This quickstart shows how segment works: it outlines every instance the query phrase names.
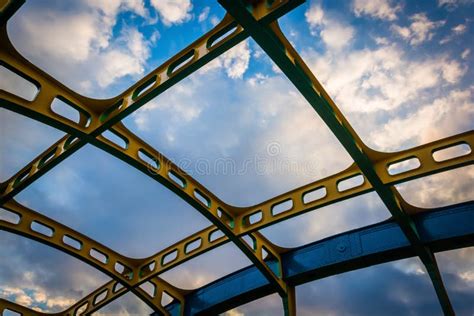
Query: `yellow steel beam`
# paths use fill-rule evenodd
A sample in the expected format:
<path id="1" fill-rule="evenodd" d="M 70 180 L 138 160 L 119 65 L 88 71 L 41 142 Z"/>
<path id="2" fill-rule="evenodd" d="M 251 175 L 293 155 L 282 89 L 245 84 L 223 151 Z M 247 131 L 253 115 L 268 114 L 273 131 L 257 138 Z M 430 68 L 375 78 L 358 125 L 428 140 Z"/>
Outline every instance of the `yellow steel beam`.
<path id="1" fill-rule="evenodd" d="M 273 245 L 255 230 L 310 210 L 373 190 L 372 185 L 366 180 L 363 185 L 341 192 L 337 188 L 338 182 L 357 174 L 366 174 L 355 165 L 339 173 L 284 194 L 252 207 L 240 208 L 227 205 L 204 187 L 124 127 L 119 121 L 145 103 L 246 37 L 247 33 L 228 14 L 216 27 L 127 90 L 118 96 L 107 100 L 97 100 L 84 97 L 69 89 L 24 59 L 14 48 L 9 41 L 3 17 L 0 29 L 0 62 L 6 67 L 35 84 L 41 92 L 30 102 L 0 89 L 0 105 L 68 132 L 74 136 L 67 135 L 15 175 L 1 185 L 2 203 L 8 209 L 22 216 L 19 224 L 0 222 L 0 228 L 24 235 L 50 245 L 84 260 L 127 286 L 123 291 L 110 288 L 116 281 L 107 284 L 76 304 L 75 308 L 86 306 L 95 310 L 130 289 L 160 312 L 167 313 L 159 303 L 162 293 L 159 289 L 164 288 L 171 294 L 175 291 L 175 298 L 182 300 L 181 292 L 156 277 L 159 273 L 231 239 L 262 272 L 285 298 L 285 309 L 288 314 L 294 314 L 294 289 L 286 286 L 281 275 L 271 270 L 266 264 L 263 256 L 264 250 L 281 264 L 280 253 L 284 250 Z M 216 224 L 146 259 L 135 259 L 127 258 L 48 218 L 25 208 L 10 199 L 23 188 L 88 142 L 92 143 L 152 176 L 183 198 Z M 377 177 L 383 185 L 391 185 L 426 175 L 473 163 L 473 153 L 438 163 L 432 156 L 433 151 L 464 143 L 473 148 L 473 131 L 397 153 L 380 153 L 366 147 L 289 43 L 285 54 L 312 79 L 314 90 L 328 101 L 340 123 L 349 132 L 358 148 L 370 158 Z M 252 11 L 254 19 L 266 24 L 283 12 L 285 6 L 294 7 L 301 1 L 280 1 L 260 2 Z M 52 111 L 51 104 L 55 97 L 63 99 L 80 113 L 80 121 L 76 123 Z M 421 167 L 394 176 L 387 173 L 389 165 L 414 157 L 419 158 Z M 108 260 L 101 262 L 90 255 L 91 248 L 116 262 L 129 267 L 123 274 L 108 266 Z M 127 148 L 122 148 L 99 135 L 109 128 L 127 141 Z M 315 201 L 304 202 L 304 194 L 322 187 L 326 188 L 326 196 Z M 70 233 L 72 238 L 84 242 L 85 247 L 74 251 L 60 239 Z M 34 220 L 53 229 L 52 236 L 46 236 L 30 229 Z M 282 214 L 272 215 L 272 209 L 275 205 L 288 200 L 292 201 L 293 207 Z M 138 286 L 148 281 L 154 283 L 158 290 L 152 298 Z M 138 157 L 140 152 L 157 161 L 156 168 L 150 174 L 150 166 Z M 190 242 L 201 239 L 201 247 L 188 253 L 186 249 Z M 210 235 L 219 228 L 227 235 L 217 240 L 211 240 Z M 251 224 L 248 217 L 261 211 L 262 218 L 259 222 Z M 163 259 L 172 252 L 177 252 L 177 258 L 167 264 Z M 392 189 L 401 204 L 415 212 L 420 210 L 412 208 L 398 196 L 396 190 Z M 240 238 L 247 234 L 253 239 L 253 245 L 249 246 Z M 100 302 L 94 302 L 97 295 L 107 293 Z M 273 23 L 273 31 L 278 33 L 277 23 Z M 82 249 L 89 249 L 89 253 L 81 253 Z"/>
<path id="2" fill-rule="evenodd" d="M 99 135 L 169 87 L 247 37 L 239 25 L 228 15 L 213 29 L 120 95 L 107 100 L 99 100 L 84 97 L 71 90 L 29 62 L 18 53 L 9 40 L 5 22 L 0 28 L 0 39 L 4 44 L 0 49 L 0 59 L 3 65 L 36 85 L 40 91 L 33 101 L 28 101 L 8 92 L 0 90 L 0 105 L 58 128 L 82 138 L 75 147 L 80 147 L 86 142 L 96 143 L 99 139 L 114 147 L 118 147 Z M 281 273 L 276 273 L 268 267 L 259 251 L 264 246 L 274 258 L 279 260 L 278 249 L 270 244 L 264 237 L 256 233 L 251 236 L 255 243 L 254 248 L 250 247 L 242 239 L 237 237 L 232 227 L 226 224 L 218 214 L 220 207 L 206 198 L 212 194 L 199 191 L 198 187 L 203 187 L 197 184 L 186 183 L 184 189 L 186 193 L 185 199 L 227 235 L 232 241 L 260 270 L 282 296 L 286 291 L 286 286 L 282 280 Z M 299 0 L 285 0 L 271 3 L 264 1 L 258 3 L 259 10 L 254 13 L 254 17 L 263 22 L 275 19 L 279 15 L 301 3 Z M 16 180 L 12 183 L 2 185 L 3 190 L 2 203 L 34 180 L 30 174 L 35 172 L 31 169 L 21 175 L 20 182 Z M 66 102 L 80 113 L 80 121 L 76 123 L 54 112 L 51 107 L 52 102 L 57 97 Z M 127 149 L 136 150 L 136 156 L 139 150 L 127 141 Z M 171 183 L 172 176 L 168 173 L 166 183 Z M 113 131 L 120 134 L 118 123 Z M 204 197 L 205 203 L 197 196 Z M 41 174 L 36 172 L 36 179 Z M 44 167 L 45 172 L 49 169 Z"/>
<path id="3" fill-rule="evenodd" d="M 13 200 L 9 200 L 3 207 L 8 211 L 17 214 L 19 222 L 11 222 L 4 220 L 0 220 L 0 229 L 24 236 L 53 247 L 61 251 L 69 254 L 105 273 L 124 286 L 123 289 L 111 288 L 110 282 L 100 290 L 98 294 L 106 293 L 107 297 L 117 297 L 125 293 L 127 289 L 131 290 L 154 310 L 167 315 L 166 309 L 161 304 L 161 296 L 164 291 L 184 305 L 184 297 L 182 292 L 156 276 L 148 280 L 155 285 L 156 291 L 152 297 L 142 287 L 132 287 L 140 281 L 139 272 L 139 266 L 142 260 L 135 259 L 126 257 L 82 234 L 39 213 L 27 208 Z M 87 311 L 97 310 L 100 302 L 95 299 L 98 295 L 94 292 L 92 296 L 85 300 L 81 300 L 72 313 L 83 307 Z M 43 229 L 34 229 L 35 225 Z"/>
<path id="4" fill-rule="evenodd" d="M 370 185 L 365 184 L 347 191 L 337 192 L 337 182 L 360 172 L 356 166 L 352 166 L 343 171 L 288 192 L 254 206 L 238 209 L 239 215 L 235 217 L 235 225 L 242 225 L 239 231 L 239 236 L 321 207 L 374 190 Z M 474 132 L 471 131 L 398 152 L 383 154 L 375 165 L 375 169 L 384 170 L 391 164 L 407 157 L 419 157 L 421 163 L 420 167 L 395 176 L 391 179 L 386 180 L 388 184 L 402 183 L 416 178 L 451 169 L 460 167 L 474 163 L 474 155 L 472 151 L 466 155 L 438 162 L 431 163 L 433 152 L 451 147 L 461 143 L 469 145 L 472 149 L 474 145 Z M 211 226 L 188 237 L 148 258 L 140 259 L 135 267 L 134 274 L 138 279 L 130 285 L 135 287 L 148 281 L 160 274 L 196 256 L 223 244 L 229 241 L 226 235 L 216 239 L 212 236 L 219 230 L 216 226 Z M 304 194 L 320 188 L 325 188 L 327 193 L 320 199 L 307 203 L 295 203 L 293 208 L 276 216 L 271 216 L 271 207 L 279 202 L 288 200 L 297 201 L 303 201 Z M 116 293 L 110 292 L 105 299 L 101 301 L 99 305 L 90 304 L 94 309 L 103 306 L 117 298 L 123 293 L 121 291 Z M 263 213 L 262 220 L 251 225 L 247 218 L 260 209 Z M 17 213 L 24 208 L 13 202 L 8 202 L 4 207 Z M 405 209 L 411 214 L 427 210 L 413 207 L 403 201 Z M 173 253 L 177 254 L 176 259 L 163 265 L 160 264 L 164 258 Z M 95 295 L 94 292 L 76 304 L 77 308 L 81 307 L 85 301 L 90 302 Z M 36 219 L 55 228 L 50 219 L 42 220 L 45 216 Z M 187 249 L 193 242 L 201 245 L 191 251 Z M 3 224 L 0 220 L 0 228 L 8 226 L 12 232 L 14 224 Z M 108 288 L 110 284 L 106 284 L 97 290 L 101 293 Z M 157 159 L 161 156 L 152 150 L 154 149 L 147 148 Z M 158 160 L 163 165 L 172 164 L 163 160 Z M 182 173 L 183 179 L 187 180 L 187 175 Z M 83 240 L 75 234 L 74 239 Z M 126 258 L 122 261 L 138 259 Z M 44 153 L 38 157 L 45 157 Z"/>

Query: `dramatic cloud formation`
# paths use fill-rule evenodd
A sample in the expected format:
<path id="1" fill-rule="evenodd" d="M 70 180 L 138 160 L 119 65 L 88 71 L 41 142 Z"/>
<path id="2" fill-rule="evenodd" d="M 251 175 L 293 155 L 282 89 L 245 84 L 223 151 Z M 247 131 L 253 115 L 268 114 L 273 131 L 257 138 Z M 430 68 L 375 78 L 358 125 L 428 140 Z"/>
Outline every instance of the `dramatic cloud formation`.
<path id="1" fill-rule="evenodd" d="M 376 149 L 390 152 L 474 129 L 474 93 L 471 49 L 470 0 L 441 0 L 436 3 L 414 4 L 410 2 L 354 0 L 350 2 L 312 1 L 280 20 L 280 26 L 365 142 Z M 352 159 L 308 103 L 252 40 L 246 40 L 147 104 L 125 120 L 127 126 L 228 203 L 238 205 L 250 205 L 342 170 L 352 163 Z M 223 11 L 215 2 L 118 0 L 114 1 L 79 0 L 66 7 L 52 0 L 40 5 L 29 0 L 7 27 L 13 44 L 34 63 L 80 92 L 102 97 L 115 95 L 197 38 L 205 28 L 216 24 Z M 161 185 L 93 146 L 87 145 L 15 197 L 22 203 L 87 235 L 124 254 L 134 257 L 147 256 L 211 224 L 201 214 Z M 442 314 L 424 267 L 418 259 L 411 258 L 319 280 L 297 287 L 298 312 L 302 315 L 361 315 Z M 62 310 L 107 281 L 107 277 L 85 264 L 54 249 L 6 232 L 0 232 L 0 249 L 7 260 L 0 261 L 0 296 L 40 311 L 54 312 Z M 313 211 L 262 230 L 263 234 L 280 246 L 295 247 L 345 231 L 385 220 L 391 215 L 375 192 Z M 62 132 L 1 108 L 0 127 L 3 136 L 0 177 L 5 180 L 62 136 Z M 472 166 L 396 185 L 403 197 L 415 206 L 432 207 L 472 200 Z M 171 283 L 183 288 L 197 288 L 251 263 L 244 255 L 230 242 L 161 275 Z M 473 247 L 436 254 L 446 287 L 458 315 L 471 315 L 474 272 L 470 259 L 474 256 Z M 228 311 L 225 316 L 282 314 L 281 298 L 275 294 Z M 98 315 L 146 315 L 153 311 L 131 293 L 99 311 Z M 0 66 L 0 87 L 31 99 L 37 90 Z"/>

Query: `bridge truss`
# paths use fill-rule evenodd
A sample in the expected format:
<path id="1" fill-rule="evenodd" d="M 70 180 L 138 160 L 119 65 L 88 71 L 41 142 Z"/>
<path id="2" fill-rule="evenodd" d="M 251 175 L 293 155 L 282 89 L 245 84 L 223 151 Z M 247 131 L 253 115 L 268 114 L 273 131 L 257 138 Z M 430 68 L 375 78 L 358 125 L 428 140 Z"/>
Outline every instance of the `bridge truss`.
<path id="1" fill-rule="evenodd" d="M 188 315 L 218 313 L 272 293 L 279 293 L 286 315 L 296 315 L 295 286 L 317 279 L 376 264 L 415 256 L 420 258 L 427 271 L 445 315 L 453 315 L 454 311 L 440 274 L 434 253 L 474 245 L 474 201 L 433 210 L 418 208 L 404 201 L 394 185 L 437 173 L 473 164 L 474 152 L 444 160 L 436 160 L 432 154 L 461 145 L 474 147 L 474 132 L 470 131 L 399 152 L 388 153 L 376 151 L 365 145 L 280 29 L 277 20 L 301 4 L 303 0 L 258 1 L 218 0 L 228 13 L 219 24 L 119 95 L 105 100 L 92 99 L 76 93 L 22 57 L 12 45 L 7 33 L 7 22 L 23 4 L 24 0 L 0 0 L 0 64 L 33 84 L 40 90 L 33 100 L 29 101 L 0 89 L 0 106 L 68 133 L 0 186 L 0 206 L 16 220 L 0 220 L 0 229 L 38 241 L 73 256 L 113 278 L 59 315 L 91 314 L 128 292 L 134 293 L 159 315 Z M 248 37 L 253 38 L 282 71 L 319 115 L 351 156 L 355 162 L 347 169 L 275 197 L 254 206 L 238 207 L 227 204 L 154 148 L 127 129 L 121 122 L 125 117 Z M 84 235 L 15 201 L 16 195 L 86 144 L 93 144 L 167 187 L 208 219 L 212 225 L 146 258 L 139 259 L 127 257 Z M 285 220 L 334 203 L 373 191 L 378 195 L 392 215 L 387 221 L 337 235 L 294 249 L 280 248 L 265 238 L 258 230 Z M 186 261 L 229 242 L 237 246 L 254 265 L 224 277 L 197 290 L 187 291 L 178 288 L 160 278 L 160 274 Z M 79 113 L 81 119 L 75 122 L 53 111 L 50 105 L 57 97 Z M 393 175 L 388 172 L 389 166 L 414 158 L 420 162 L 420 167 Z M 26 315 L 42 314 L 0 298 L 0 313 L 7 310 Z M 348 190 L 340 190 L 338 183 L 362 175 L 365 182 Z M 123 148 L 102 135 L 108 130 L 126 142 Z M 326 192 L 322 198 L 308 201 L 305 196 L 322 188 Z M 291 209 L 274 215 L 274 207 L 290 200 Z M 173 301 L 166 305 L 162 299 L 169 295 Z M 260 221 L 250 221 L 253 215 L 259 215 Z M 32 225 L 42 226 L 43 230 L 33 230 Z M 151 292 L 145 290 L 145 284 L 155 289 Z M 249 237 L 252 242 L 248 244 L 243 237 Z"/>

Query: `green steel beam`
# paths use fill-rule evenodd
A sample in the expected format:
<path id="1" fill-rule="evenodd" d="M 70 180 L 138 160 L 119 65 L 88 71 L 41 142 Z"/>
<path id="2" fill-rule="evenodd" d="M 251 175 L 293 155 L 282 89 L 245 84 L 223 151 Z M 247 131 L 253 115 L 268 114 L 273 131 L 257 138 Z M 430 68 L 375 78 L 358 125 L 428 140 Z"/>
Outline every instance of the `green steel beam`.
<path id="1" fill-rule="evenodd" d="M 365 152 L 362 143 L 353 131 L 349 124 L 331 105 L 329 97 L 322 92 L 316 79 L 286 39 L 278 36 L 275 32 L 276 24 L 271 26 L 263 25 L 253 18 L 251 13 L 252 7 L 241 0 L 218 0 L 222 5 L 260 46 L 279 67 L 321 117 L 349 153 L 382 200 L 405 234 L 426 267 L 431 279 L 443 310 L 446 315 L 454 315 L 453 308 L 446 291 L 434 256 L 431 251 L 420 242 L 419 236 L 413 221 L 403 210 L 394 189 L 384 184 L 373 167 L 373 163 Z"/>

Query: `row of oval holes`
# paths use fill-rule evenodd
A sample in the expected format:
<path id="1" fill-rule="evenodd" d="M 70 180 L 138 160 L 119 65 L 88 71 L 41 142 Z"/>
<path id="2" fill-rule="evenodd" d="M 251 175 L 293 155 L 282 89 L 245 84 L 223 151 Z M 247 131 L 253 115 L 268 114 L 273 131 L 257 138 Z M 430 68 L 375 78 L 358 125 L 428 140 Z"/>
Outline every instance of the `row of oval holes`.
<path id="1" fill-rule="evenodd" d="M 186 65 L 190 65 L 192 59 L 194 58 L 196 50 L 192 49 L 183 55 L 174 62 L 168 66 L 167 73 L 168 76 L 171 76 L 175 74 L 180 70 L 184 69 Z M 207 48 L 210 49 L 214 48 L 217 45 L 222 42 L 236 30 L 238 26 L 234 26 L 229 29 L 223 32 L 219 32 L 209 38 L 206 44 Z M 154 86 L 159 76 L 155 75 L 143 83 L 143 84 L 136 88 L 132 94 L 132 99 L 135 100 L 140 97 L 148 93 L 150 89 Z"/>
<path id="2" fill-rule="evenodd" d="M 21 76 L 0 64 L 0 73 L 3 77 L 12 78 L 13 81 L 23 83 L 16 86 L 25 87 L 19 90 L 3 87 L 1 88 L 28 101 L 33 101 L 38 94 L 39 88 L 28 79 L 23 76 Z M 91 122 L 90 114 L 84 111 L 65 99 L 56 97 L 51 104 L 51 110 L 58 115 L 68 120 L 78 124 L 80 120 L 80 113 L 82 112 L 89 118 L 86 123 L 85 127 L 89 126 Z M 195 50 L 193 49 L 185 54 L 168 67 L 168 75 L 170 76 L 176 73 L 190 63 L 190 61 L 194 58 Z M 228 37 L 231 33 L 235 31 L 237 27 L 235 26 L 224 32 L 220 32 L 209 38 L 207 42 L 207 48 L 211 49 Z M 134 100 L 148 92 L 156 82 L 157 77 L 156 75 L 135 89 L 132 96 Z M 108 114 L 120 107 L 114 105 L 111 109 L 106 111 Z"/>
<path id="3" fill-rule="evenodd" d="M 51 238 L 54 234 L 54 229 L 44 224 L 37 221 L 32 221 L 30 226 L 31 230 L 47 237 Z M 16 225 L 20 223 L 21 217 L 17 214 L 13 212 L 0 208 L 0 219 Z M 63 235 L 62 242 L 66 245 L 80 251 L 83 245 L 82 242 L 68 235 Z M 91 248 L 89 255 L 96 260 L 104 264 L 108 264 L 108 256 L 97 249 Z M 116 262 L 114 267 L 115 271 L 119 273 L 123 273 L 127 269 L 122 263 Z"/>
<path id="4" fill-rule="evenodd" d="M 433 158 L 436 162 L 440 162 L 470 154 L 471 150 L 469 144 L 463 143 L 439 150 L 435 150 L 433 153 Z M 421 165 L 418 158 L 414 157 L 396 163 L 390 164 L 387 169 L 388 173 L 393 176 L 410 171 L 417 168 Z M 338 192 L 342 192 L 361 186 L 364 182 L 364 178 L 361 174 L 337 182 Z M 325 198 L 327 194 L 327 191 L 324 185 L 313 190 L 303 193 L 303 203 L 306 204 Z M 293 201 L 289 199 L 272 206 L 271 209 L 272 217 L 293 209 Z M 246 217 L 247 218 L 243 221 L 249 225 L 256 224 L 262 220 L 263 212 L 260 210 Z"/>
<path id="5" fill-rule="evenodd" d="M 39 161 L 37 166 L 37 170 L 41 169 L 44 166 L 54 157 L 56 152 L 57 148 L 53 148 L 53 149 L 43 156 Z M 29 168 L 15 178 L 13 183 L 13 187 L 15 188 L 29 176 L 31 169 L 32 168 Z M 78 138 L 74 136 L 70 136 L 65 142 L 63 147 L 65 151 L 66 150 L 74 143 L 79 140 L 78 139 Z"/>
<path id="6" fill-rule="evenodd" d="M 0 64 L 0 75 L 14 82 L 18 82 L 17 87 L 23 87 L 20 89 L 12 89 L 8 87 L 3 87 L 1 88 L 28 101 L 33 101 L 36 97 L 39 91 L 39 88 L 25 76 L 17 74 L 4 66 Z M 59 99 L 55 99 L 58 104 L 52 104 L 52 110 L 56 113 L 74 122 L 79 123 L 79 111 L 72 106 Z M 222 30 L 209 38 L 206 44 L 208 49 L 212 49 L 225 40 L 231 33 L 235 31 L 237 27 L 233 26 L 227 30 Z M 193 50 L 182 56 L 186 57 L 172 64 L 169 68 L 173 74 L 187 64 L 194 54 L 194 50 Z M 135 98 L 141 95 L 153 85 L 155 81 L 151 82 L 147 81 L 145 84 L 135 89 Z"/>
<path id="7" fill-rule="evenodd" d="M 139 286 L 151 297 L 155 297 L 156 293 L 156 287 L 152 282 L 147 282 Z M 100 293 L 95 296 L 93 300 L 93 306 L 95 306 L 106 298 L 109 290 L 107 289 Z M 161 305 L 166 306 L 174 300 L 172 296 L 165 291 L 162 292 Z M 88 301 L 75 310 L 74 315 L 81 315 L 85 313 L 88 307 Z M 113 286 L 113 293 L 115 293 L 124 287 L 118 282 Z"/>
<path id="8" fill-rule="evenodd" d="M 107 289 L 100 293 L 95 296 L 93 300 L 93 306 L 95 306 L 99 303 L 106 299 L 109 290 Z M 74 315 L 80 315 L 84 314 L 87 310 L 89 304 L 90 303 L 86 302 L 85 303 L 75 310 Z M 124 287 L 121 283 L 116 282 L 114 286 L 113 287 L 113 293 L 117 293 L 117 292 Z"/>
<path id="9" fill-rule="evenodd" d="M 185 246 L 185 251 L 183 252 L 187 255 L 198 249 L 202 247 L 202 239 L 203 238 L 199 237 L 188 243 Z M 162 256 L 161 262 L 161 266 L 165 266 L 176 260 L 178 257 L 178 249 L 175 249 Z M 226 236 L 219 230 L 217 229 L 209 233 L 208 239 L 210 243 L 212 243 Z M 155 261 L 153 261 L 142 268 L 142 272 L 146 270 L 151 272 L 155 270 L 156 265 Z M 147 275 L 146 274 L 141 275 Z"/>
<path id="10" fill-rule="evenodd" d="M 32 221 L 30 228 L 36 232 L 50 238 L 54 236 L 54 230 L 48 226 L 37 221 Z M 19 224 L 21 217 L 16 213 L 0 208 L 0 219 L 16 225 Z M 82 242 L 68 235 L 64 235 L 62 240 L 64 244 L 80 251 L 82 248 Z M 200 248 L 202 244 L 202 239 L 199 237 L 185 245 L 185 254 L 188 254 Z M 107 264 L 108 260 L 108 256 L 105 254 L 93 248 L 92 248 L 89 253 L 91 257 L 104 264 Z M 162 257 L 162 266 L 164 266 L 176 259 L 179 251 L 175 249 Z M 220 230 L 214 230 L 209 235 L 208 239 L 211 243 L 225 236 Z M 119 273 L 123 273 L 127 267 L 117 261 L 114 268 Z M 152 264 L 147 265 L 151 272 L 155 266 L 155 262 L 150 263 Z"/>

